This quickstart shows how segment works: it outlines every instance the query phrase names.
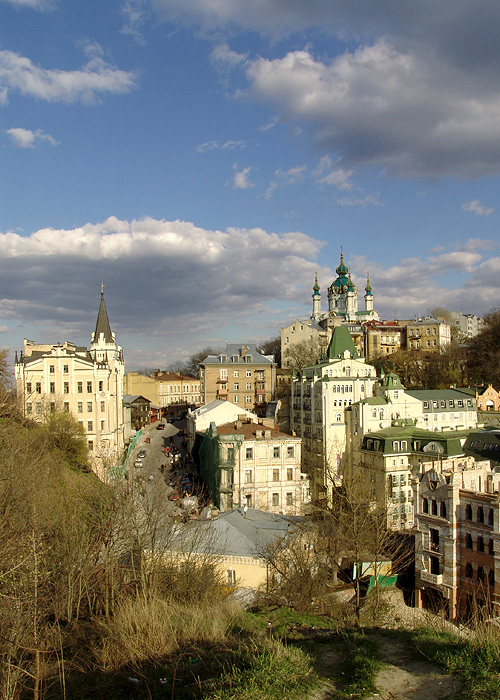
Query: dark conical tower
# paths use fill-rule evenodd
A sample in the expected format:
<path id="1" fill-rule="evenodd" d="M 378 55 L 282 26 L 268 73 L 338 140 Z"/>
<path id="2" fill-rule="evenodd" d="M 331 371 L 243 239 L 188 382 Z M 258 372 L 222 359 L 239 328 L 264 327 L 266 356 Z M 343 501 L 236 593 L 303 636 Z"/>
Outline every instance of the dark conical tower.
<path id="1" fill-rule="evenodd" d="M 104 297 L 103 285 L 101 285 L 101 296 L 95 331 L 92 338 L 92 343 L 97 343 L 102 335 L 105 343 L 113 343 L 114 345 L 115 340 L 109 324 L 109 320 L 105 304 Z"/>

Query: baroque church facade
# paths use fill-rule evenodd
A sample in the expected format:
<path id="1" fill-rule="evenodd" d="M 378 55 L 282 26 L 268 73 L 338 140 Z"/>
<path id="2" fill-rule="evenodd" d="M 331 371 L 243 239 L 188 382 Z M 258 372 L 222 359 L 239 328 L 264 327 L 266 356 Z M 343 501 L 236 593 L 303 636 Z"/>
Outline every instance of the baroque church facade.
<path id="1" fill-rule="evenodd" d="M 323 347 L 327 347 L 334 328 L 341 325 L 348 327 L 357 350 L 360 355 L 365 355 L 365 332 L 363 326 L 366 322 L 379 322 L 379 315 L 374 309 L 373 291 L 368 276 L 365 288 L 364 301 L 364 309 L 360 309 L 358 303 L 358 289 L 352 279 L 350 269 L 345 265 L 343 252 L 341 252 L 340 263 L 336 270 L 337 276 L 328 288 L 328 306 L 327 310 L 322 309 L 322 299 L 316 274 L 312 297 L 313 302 L 311 317 L 304 321 L 297 320 L 287 326 L 280 329 L 282 364 L 284 368 L 288 367 L 287 360 L 287 352 L 293 344 L 317 340 Z"/>
<path id="2" fill-rule="evenodd" d="M 339 318 L 342 325 L 351 324 L 360 324 L 368 321 L 379 320 L 379 315 L 374 311 L 372 287 L 368 276 L 364 297 L 365 309 L 358 309 L 358 290 L 351 277 L 351 272 L 344 262 L 344 257 L 342 251 L 339 265 L 336 269 L 337 276 L 328 289 L 328 308 L 326 312 L 321 310 L 321 299 L 320 288 L 316 277 L 313 289 L 313 306 L 311 318 L 320 325 L 324 325 L 329 318 Z"/>

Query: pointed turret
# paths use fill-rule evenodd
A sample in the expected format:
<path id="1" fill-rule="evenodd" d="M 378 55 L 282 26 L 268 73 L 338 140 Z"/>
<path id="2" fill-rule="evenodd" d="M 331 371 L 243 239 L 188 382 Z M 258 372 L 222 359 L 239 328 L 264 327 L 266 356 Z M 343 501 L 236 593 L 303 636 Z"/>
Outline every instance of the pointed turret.
<path id="1" fill-rule="evenodd" d="M 367 276 L 367 283 L 365 289 L 365 294 L 364 298 L 365 300 L 365 310 L 369 312 L 373 312 L 373 299 L 372 288 L 370 282 L 369 273 Z"/>
<path id="2" fill-rule="evenodd" d="M 320 288 L 318 283 L 317 272 L 315 278 L 315 283 L 313 289 L 313 293 L 312 297 L 313 301 L 313 308 L 311 318 L 316 321 L 320 319 L 321 315 L 321 301 Z"/>
<path id="3" fill-rule="evenodd" d="M 101 287 L 101 297 L 95 331 L 92 338 L 92 343 L 97 343 L 101 335 L 104 341 L 110 344 L 114 344 L 115 341 L 110 326 L 107 312 L 104 300 L 103 285 Z"/>

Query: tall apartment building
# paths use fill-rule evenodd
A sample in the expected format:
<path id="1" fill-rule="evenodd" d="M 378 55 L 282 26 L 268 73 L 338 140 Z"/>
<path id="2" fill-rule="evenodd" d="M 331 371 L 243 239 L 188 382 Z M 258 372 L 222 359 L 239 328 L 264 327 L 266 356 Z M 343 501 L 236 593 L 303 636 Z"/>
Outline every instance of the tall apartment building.
<path id="1" fill-rule="evenodd" d="M 301 439 L 282 433 L 273 426 L 267 425 L 265 419 L 257 423 L 249 417 L 226 424 L 217 426 L 213 422 L 208 430 L 200 447 L 200 472 L 217 507 L 224 511 L 240 506 L 289 515 L 303 515 L 310 500 L 309 482 L 306 475 L 301 472 Z"/>
<path id="2" fill-rule="evenodd" d="M 201 393 L 204 405 L 215 399 L 227 399 L 260 415 L 265 415 L 266 404 L 274 398 L 276 379 L 276 364 L 273 356 L 266 356 L 257 351 L 255 344 L 241 345 L 227 343 L 225 351 L 217 355 L 210 355 L 200 363 L 200 373 Z"/>
<path id="3" fill-rule="evenodd" d="M 303 369 L 292 378 L 290 421 L 291 430 L 303 439 L 303 448 L 315 497 L 328 499 L 335 482 L 339 478 L 348 455 L 347 450 L 347 411 L 351 405 L 373 395 L 374 386 L 377 381 L 375 368 L 359 357 L 347 326 L 337 326 L 334 330 L 328 349 L 326 359 L 317 365 Z"/>
<path id="4" fill-rule="evenodd" d="M 116 342 L 115 334 L 111 330 L 102 291 L 95 330 L 91 337 L 90 349 L 75 346 L 68 341 L 63 344 L 38 344 L 25 338 L 23 351 L 18 359 L 16 352 L 15 370 L 17 393 L 22 403 L 26 416 L 41 421 L 48 412 L 63 410 L 72 412 L 84 429 L 87 437 L 89 451 L 95 470 L 101 477 L 105 477 L 107 468 L 120 462 L 124 446 L 123 391 L 124 359 L 122 349 Z"/>
<path id="5" fill-rule="evenodd" d="M 500 509 L 498 495 L 500 488 L 500 473 L 490 469 L 488 461 L 476 464 L 474 468 L 447 470 L 435 468 L 418 477 L 414 483 L 416 514 L 415 549 L 416 605 L 444 611 L 450 619 L 457 621 L 477 620 L 485 617 L 498 616 L 500 609 L 500 536 L 499 523 Z"/>

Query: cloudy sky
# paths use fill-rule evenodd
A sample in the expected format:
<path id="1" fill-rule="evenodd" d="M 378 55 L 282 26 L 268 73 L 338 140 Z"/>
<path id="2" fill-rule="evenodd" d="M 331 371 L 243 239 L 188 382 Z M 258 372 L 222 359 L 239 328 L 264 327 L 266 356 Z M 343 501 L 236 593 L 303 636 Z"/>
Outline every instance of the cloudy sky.
<path id="1" fill-rule="evenodd" d="M 124 349 L 128 370 L 144 366 L 164 367 L 206 345 L 270 339 L 293 319 L 309 317 L 316 271 L 326 305 L 326 288 L 334 277 L 341 246 L 361 295 L 369 272 L 377 311 L 385 319 L 414 317 L 437 305 L 480 315 L 500 304 L 499 198 L 500 176 L 500 2 L 491 0 L 244 0 L 0 0 L 0 346 L 20 350 L 24 336 L 39 342 L 70 341 L 87 344 L 96 319 L 101 281 L 113 330 Z"/>

